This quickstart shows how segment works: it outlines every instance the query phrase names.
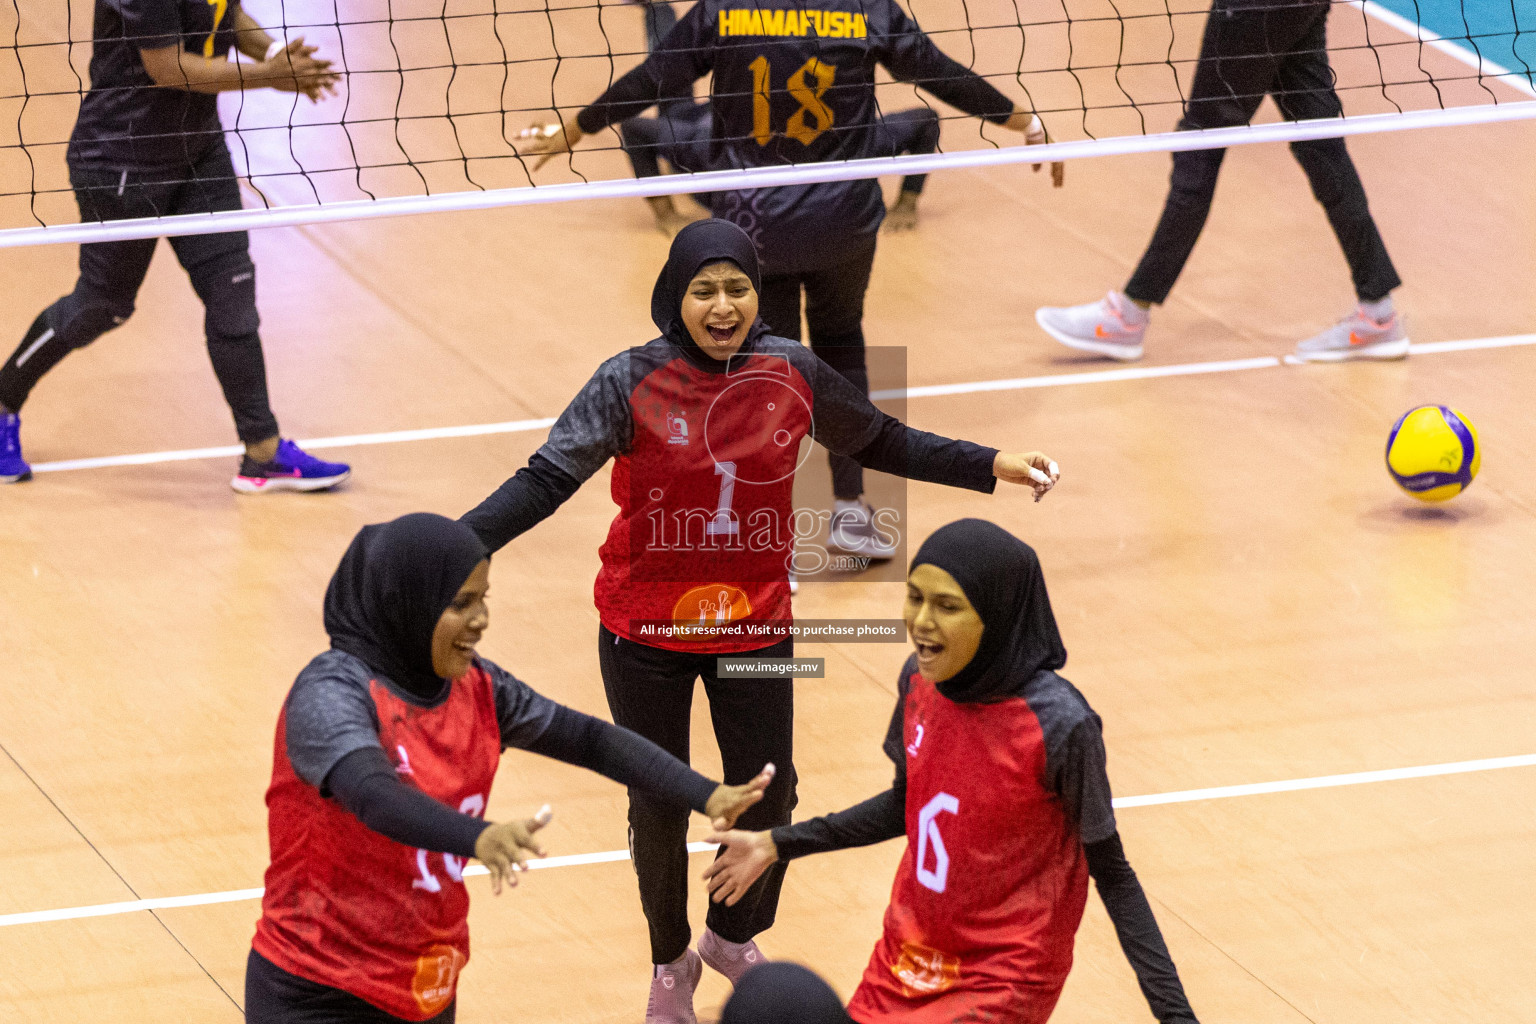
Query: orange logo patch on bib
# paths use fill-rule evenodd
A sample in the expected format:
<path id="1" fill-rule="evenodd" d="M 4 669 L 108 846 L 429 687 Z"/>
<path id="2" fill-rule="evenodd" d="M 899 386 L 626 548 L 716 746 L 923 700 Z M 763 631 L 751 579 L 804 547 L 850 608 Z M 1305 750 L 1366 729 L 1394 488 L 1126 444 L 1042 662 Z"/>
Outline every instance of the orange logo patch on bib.
<path id="1" fill-rule="evenodd" d="M 440 944 L 429 948 L 427 954 L 419 958 L 411 991 L 417 1004 L 425 1014 L 430 1016 L 440 1013 L 454 997 L 458 973 L 466 961 L 464 956 L 454 947 Z"/>
<path id="2" fill-rule="evenodd" d="M 953 987 L 960 979 L 961 963 L 958 957 L 909 941 L 903 941 L 899 960 L 889 968 L 902 985 L 904 995 L 911 997 L 935 995 Z"/>
<path id="3" fill-rule="evenodd" d="M 711 584 L 691 588 L 677 601 L 672 613 L 674 627 L 695 639 L 707 640 L 711 638 L 710 629 L 725 626 L 750 616 L 752 608 L 745 592 L 739 588 L 724 584 Z"/>

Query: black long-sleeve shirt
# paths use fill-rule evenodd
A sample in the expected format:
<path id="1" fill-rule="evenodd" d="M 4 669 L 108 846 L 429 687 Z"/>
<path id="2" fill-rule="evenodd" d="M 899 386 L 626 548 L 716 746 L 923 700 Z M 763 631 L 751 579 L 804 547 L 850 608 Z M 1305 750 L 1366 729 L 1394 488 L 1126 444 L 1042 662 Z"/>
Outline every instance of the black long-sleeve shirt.
<path id="1" fill-rule="evenodd" d="M 1048 757 L 1049 782 L 1078 826 L 1089 871 L 1151 1010 L 1162 1024 L 1193 1024 L 1196 1020 L 1138 877 L 1126 859 L 1114 820 L 1099 719 L 1090 713 L 1063 723 L 1055 757 Z M 895 778 L 889 789 L 846 810 L 771 830 L 779 859 L 789 860 L 820 852 L 870 845 L 906 835 L 906 762 L 902 743 L 905 695 L 899 696 L 883 748 L 895 764 Z M 1051 733 L 1051 709 L 1041 707 L 1048 719 L 1041 723 Z"/>
<path id="2" fill-rule="evenodd" d="M 560 416 L 544 443 L 524 467 L 462 518 L 493 552 L 550 515 L 609 459 L 629 450 L 634 430 L 632 398 L 640 381 L 660 362 L 678 357 L 683 350 L 663 337 L 607 360 Z M 992 469 L 998 450 L 910 428 L 877 408 L 862 392 L 800 344 L 767 335 L 743 346 L 742 356 L 755 352 L 783 355 L 810 385 L 813 399 L 811 436 L 830 450 L 850 456 L 868 468 L 912 479 L 940 483 L 990 493 L 997 484 Z"/>
<path id="3" fill-rule="evenodd" d="M 884 66 L 895 79 L 913 83 L 968 114 L 1002 124 L 1013 112 L 1013 103 L 989 82 L 945 55 L 893 0 L 699 0 L 640 65 L 618 79 L 577 117 L 583 133 L 594 133 L 668 99 L 692 96 L 693 82 L 712 73 L 711 166 L 720 169 L 877 157 L 881 116 L 875 90 L 875 68 Z M 785 273 L 832 265 L 846 258 L 862 237 L 877 230 L 885 212 L 877 182 L 863 180 L 718 193 L 713 214 L 734 221 L 752 234 L 768 273 Z"/>

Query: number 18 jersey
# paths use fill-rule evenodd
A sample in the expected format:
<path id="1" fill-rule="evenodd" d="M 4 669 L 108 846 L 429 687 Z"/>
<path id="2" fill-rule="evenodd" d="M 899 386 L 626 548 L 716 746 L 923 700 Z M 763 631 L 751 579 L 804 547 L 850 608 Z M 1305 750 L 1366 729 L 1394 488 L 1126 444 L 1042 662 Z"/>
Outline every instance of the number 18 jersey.
<path id="1" fill-rule="evenodd" d="M 594 133 L 661 100 L 691 96 L 694 81 L 712 73 L 712 164 L 717 170 L 877 157 L 881 112 L 875 89 L 877 68 L 884 66 L 895 79 L 915 83 L 970 114 L 1002 123 L 1014 106 L 997 88 L 944 54 L 894 0 L 698 0 L 641 66 L 621 78 L 577 117 L 583 132 Z M 739 224 L 755 240 L 767 275 L 830 267 L 847 259 L 882 222 L 884 207 L 878 182 L 866 179 L 715 193 L 714 215 Z"/>

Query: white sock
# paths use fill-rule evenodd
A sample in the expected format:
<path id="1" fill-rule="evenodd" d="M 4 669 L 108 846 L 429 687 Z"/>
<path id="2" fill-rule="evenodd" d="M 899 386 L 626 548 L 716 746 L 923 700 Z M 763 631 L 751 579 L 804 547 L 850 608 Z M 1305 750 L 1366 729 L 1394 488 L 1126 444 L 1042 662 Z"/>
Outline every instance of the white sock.
<path id="1" fill-rule="evenodd" d="M 845 499 L 834 499 L 834 515 L 846 512 L 862 512 L 863 508 L 863 502 L 862 498 L 849 500 Z"/>
<path id="2" fill-rule="evenodd" d="M 1372 302 L 1361 301 L 1358 308 L 1369 317 L 1378 322 L 1384 321 L 1391 317 L 1394 312 L 1393 301 L 1390 294 Z"/>

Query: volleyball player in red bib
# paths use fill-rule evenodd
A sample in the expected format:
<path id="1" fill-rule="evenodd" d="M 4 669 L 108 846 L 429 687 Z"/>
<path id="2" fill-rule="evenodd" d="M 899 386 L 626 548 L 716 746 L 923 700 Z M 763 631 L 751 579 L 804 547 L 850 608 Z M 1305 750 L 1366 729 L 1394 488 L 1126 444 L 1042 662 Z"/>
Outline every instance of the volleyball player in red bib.
<path id="1" fill-rule="evenodd" d="M 904 618 L 917 651 L 900 675 L 898 702 L 884 746 L 897 767 L 893 788 L 843 812 L 759 833 L 736 831 L 713 837 L 727 848 L 706 873 L 715 900 L 734 902 L 769 864 L 816 852 L 861 846 L 905 835 L 908 847 L 897 871 L 881 937 L 847 1010 L 859 1024 L 949 1024 L 960 1021 L 1042 1024 L 1050 1017 L 1071 967 L 1074 940 L 1092 876 L 1152 1011 L 1163 1024 L 1196 1021 L 1141 886 L 1124 855 L 1113 813 L 1099 718 L 1076 689 L 1056 673 L 1066 658 L 1034 550 L 990 522 L 963 520 L 940 529 L 920 548 L 910 571 Z"/>
<path id="2" fill-rule="evenodd" d="M 530 855 L 544 855 L 533 835 L 549 820 L 547 808 L 533 819 L 493 824 L 482 819 L 502 748 L 518 747 L 577 764 L 725 821 L 759 799 L 773 773 L 769 767 L 744 787 L 717 786 L 641 737 L 543 698 L 498 666 L 474 654 L 487 623 L 488 555 L 470 528 L 439 516 L 418 514 L 362 529 L 351 545 L 326 591 L 325 622 L 333 648 L 313 660 L 298 677 L 279 717 L 268 803 L 271 856 L 260 919 L 248 962 L 245 1010 L 248 1024 L 387 1024 L 398 1020 L 452 1023 L 458 975 L 469 955 L 464 867 L 475 856 L 490 869 L 495 892 Z"/>
<path id="3" fill-rule="evenodd" d="M 999 479 L 1032 485 L 1038 498 L 1055 482 L 1055 465 L 1039 453 L 1015 455 L 909 428 L 876 408 L 863 392 L 797 342 L 770 336 L 757 315 L 758 262 L 749 236 L 729 221 L 703 220 L 681 230 L 653 292 L 651 314 L 662 336 L 607 360 L 561 415 L 531 462 L 463 519 L 493 551 L 544 519 L 612 458 L 611 494 L 619 509 L 603 545 L 594 596 L 600 614 L 599 659 L 613 719 L 687 761 L 690 711 L 695 680 L 703 678 L 727 781 L 746 781 L 766 762 L 780 768 L 762 803 L 746 813 L 744 829 L 788 824 L 794 803 L 792 680 L 722 678 L 717 671 L 718 655 L 751 652 L 758 657 L 792 657 L 792 640 L 767 630 L 792 618 L 787 572 L 797 537 L 792 485 L 806 436 L 868 468 L 990 493 Z M 784 868 L 776 866 L 735 906 L 713 906 L 695 954 L 687 912 L 686 808 L 679 802 L 631 789 L 631 841 L 655 964 L 647 1020 L 655 1024 L 694 1024 L 692 994 L 704 962 L 733 980 L 761 957 L 752 938 L 773 924 Z"/>

